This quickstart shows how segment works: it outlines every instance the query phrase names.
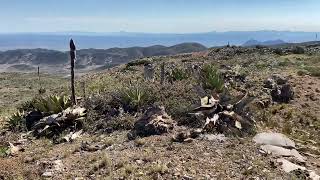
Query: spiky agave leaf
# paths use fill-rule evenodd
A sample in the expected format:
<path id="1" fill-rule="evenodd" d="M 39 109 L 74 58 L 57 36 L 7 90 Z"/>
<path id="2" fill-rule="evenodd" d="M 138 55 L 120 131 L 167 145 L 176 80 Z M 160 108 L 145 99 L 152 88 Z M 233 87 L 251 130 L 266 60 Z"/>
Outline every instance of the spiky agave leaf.
<path id="1" fill-rule="evenodd" d="M 24 111 L 17 111 L 19 112 L 14 113 L 9 119 L 7 123 L 8 124 L 8 128 L 12 130 L 16 130 L 23 129 L 24 124 L 23 124 L 24 119 L 24 115 L 25 115 Z"/>

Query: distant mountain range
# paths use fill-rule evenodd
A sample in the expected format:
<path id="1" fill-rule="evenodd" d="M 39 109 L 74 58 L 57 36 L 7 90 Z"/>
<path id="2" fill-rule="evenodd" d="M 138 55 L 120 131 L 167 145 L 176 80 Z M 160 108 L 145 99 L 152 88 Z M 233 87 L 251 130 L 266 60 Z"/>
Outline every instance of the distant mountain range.
<path id="1" fill-rule="evenodd" d="M 280 39 L 289 43 L 294 43 L 310 41 L 315 41 L 317 32 L 305 32 L 283 31 L 230 31 L 228 32 L 218 32 L 196 33 L 185 34 L 163 33 L 162 34 L 121 32 L 115 33 L 101 33 L 79 32 L 69 32 L 47 33 L 30 33 L 8 34 L 0 34 L 0 50 L 25 49 L 43 48 L 46 49 L 60 50 L 64 51 L 68 50 L 68 43 L 70 38 L 74 38 L 78 49 L 98 48 L 103 49 L 116 47 L 125 48 L 136 46 L 144 47 L 158 45 L 170 46 L 186 42 L 196 42 L 204 45 L 208 47 L 219 46 L 225 45 L 229 43 L 233 45 L 241 45 L 251 39 L 261 42 L 267 41 L 275 39 Z"/>
<path id="2" fill-rule="evenodd" d="M 110 67 L 125 63 L 135 59 L 151 56 L 170 55 L 185 53 L 204 51 L 208 48 L 200 44 L 196 43 L 184 43 L 168 47 L 160 45 L 158 45 L 147 47 L 113 48 L 109 49 L 82 49 L 77 51 L 76 69 L 88 70 L 101 67 Z M 0 71 L 27 71 L 34 70 L 38 66 L 44 67 L 46 71 L 50 71 L 58 69 L 62 72 L 69 66 L 69 53 L 67 52 L 53 50 L 43 49 L 18 49 L 16 50 L 11 50 L 0 52 L 0 64 L 1 68 Z"/>
<path id="3" fill-rule="evenodd" d="M 278 40 L 274 40 L 264 41 L 263 42 L 252 39 L 248 41 L 243 44 L 242 46 L 247 47 L 259 45 L 265 46 L 269 46 L 278 45 L 284 44 L 288 43 L 284 41 L 279 39 Z"/>

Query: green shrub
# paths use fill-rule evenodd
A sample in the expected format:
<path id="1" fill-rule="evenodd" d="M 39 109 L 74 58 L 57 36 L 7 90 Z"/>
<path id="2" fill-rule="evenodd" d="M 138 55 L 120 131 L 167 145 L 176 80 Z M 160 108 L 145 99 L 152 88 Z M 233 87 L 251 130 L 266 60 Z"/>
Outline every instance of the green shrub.
<path id="1" fill-rule="evenodd" d="M 286 59 L 279 61 L 278 65 L 281 66 L 288 66 L 292 64 L 292 63 L 287 57 Z"/>
<path id="2" fill-rule="evenodd" d="M 284 53 L 281 48 L 277 48 L 273 50 L 274 53 L 278 55 L 283 55 Z"/>
<path id="3" fill-rule="evenodd" d="M 304 54 L 305 53 L 305 49 L 303 47 L 297 46 L 292 49 L 292 53 L 297 54 Z"/>
<path id="4" fill-rule="evenodd" d="M 33 103 L 32 101 L 32 105 L 36 111 L 37 110 L 38 110 L 43 113 L 50 114 L 55 114 L 61 112 L 71 106 L 71 101 L 69 97 L 63 95 L 61 96 L 49 96 L 45 98 L 43 98 L 35 99 Z"/>
<path id="5" fill-rule="evenodd" d="M 135 121 L 137 120 L 134 116 L 127 113 L 125 113 L 121 116 L 113 117 L 108 121 L 106 123 L 106 127 L 111 128 L 112 128 L 113 131 L 118 130 L 129 130 L 133 128 L 134 126 Z"/>
<path id="6" fill-rule="evenodd" d="M 202 84 L 205 89 L 209 89 L 214 90 L 218 92 L 222 92 L 224 88 L 224 82 L 218 70 L 214 65 L 210 64 L 207 64 L 203 66 L 201 73 L 201 78 Z"/>
<path id="7" fill-rule="evenodd" d="M 4 157 L 8 156 L 9 147 L 5 146 L 0 146 L 0 158 L 4 158 Z"/>
<path id="8" fill-rule="evenodd" d="M 145 59 L 142 59 L 138 60 L 132 61 L 128 63 L 127 63 L 126 67 L 127 65 L 127 67 L 134 66 L 144 65 L 149 63 L 152 61 Z"/>
<path id="9" fill-rule="evenodd" d="M 320 77 L 320 67 L 312 66 L 306 66 L 304 69 L 308 71 L 311 76 Z"/>
<path id="10" fill-rule="evenodd" d="M 118 98 L 123 106 L 125 110 L 132 110 L 136 111 L 138 110 L 149 102 L 150 95 L 146 88 L 139 85 L 130 85 L 130 86 L 122 88 L 123 89 L 119 90 L 118 96 L 120 96 Z"/>
<path id="11" fill-rule="evenodd" d="M 179 81 L 185 79 L 187 79 L 189 77 L 187 72 L 183 69 L 178 68 L 174 68 L 176 69 L 173 69 L 171 75 L 173 80 Z"/>
<path id="12" fill-rule="evenodd" d="M 24 112 L 17 111 L 19 112 L 14 113 L 9 119 L 7 122 L 7 127 L 12 131 L 17 131 L 24 130 L 26 129 L 25 116 L 24 118 L 25 114 Z"/>
<path id="13" fill-rule="evenodd" d="M 258 49 L 262 49 L 267 48 L 267 46 L 261 45 L 256 45 L 255 48 Z"/>
<path id="14" fill-rule="evenodd" d="M 301 71 L 300 69 L 297 73 L 297 75 L 302 76 L 307 75 L 309 72 L 307 70 L 303 69 Z"/>

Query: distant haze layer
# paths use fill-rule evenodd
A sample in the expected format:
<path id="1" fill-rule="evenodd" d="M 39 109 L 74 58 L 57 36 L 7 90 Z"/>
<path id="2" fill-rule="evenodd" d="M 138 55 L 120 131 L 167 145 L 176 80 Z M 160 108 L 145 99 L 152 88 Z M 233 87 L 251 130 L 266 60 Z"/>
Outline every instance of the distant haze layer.
<path id="1" fill-rule="evenodd" d="M 94 48 L 105 49 L 115 47 L 125 48 L 127 47 L 140 46 L 144 47 L 148 46 L 157 45 L 171 46 L 177 44 L 187 42 L 195 42 L 200 43 L 208 47 L 225 45 L 229 43 L 235 45 L 241 45 L 251 39 L 259 41 L 281 40 L 290 43 L 294 43 L 317 40 L 317 32 L 303 32 L 281 31 L 231 31 L 227 32 L 215 32 L 201 33 L 179 34 L 169 34 L 133 33 L 122 32 L 116 33 L 83 33 L 79 32 L 47 33 L 30 33 L 8 34 L 0 34 L 0 50 L 24 49 L 43 48 L 63 51 L 68 50 L 68 42 L 70 38 L 74 39 L 79 50 L 80 49 Z"/>

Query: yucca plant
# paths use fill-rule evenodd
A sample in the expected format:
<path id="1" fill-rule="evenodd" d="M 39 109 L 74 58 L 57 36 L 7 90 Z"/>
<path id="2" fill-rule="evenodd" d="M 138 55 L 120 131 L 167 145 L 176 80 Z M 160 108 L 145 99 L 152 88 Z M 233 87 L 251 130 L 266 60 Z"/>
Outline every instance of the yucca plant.
<path id="1" fill-rule="evenodd" d="M 13 131 L 24 130 L 26 126 L 25 125 L 25 116 L 24 118 L 25 113 L 23 111 L 19 111 L 15 113 L 9 118 L 9 120 L 7 122 L 8 128 Z"/>
<path id="2" fill-rule="evenodd" d="M 51 114 L 55 114 L 61 112 L 71 106 L 71 102 L 69 97 L 63 95 L 61 96 L 49 96 L 45 98 L 42 98 L 35 100 L 34 104 L 33 102 L 33 107 L 37 110 L 44 113 Z"/>
<path id="3" fill-rule="evenodd" d="M 224 88 L 224 80 L 222 79 L 220 74 L 218 70 L 214 65 L 210 64 L 207 64 L 203 66 L 201 73 L 201 78 L 202 84 L 205 89 L 209 89 L 214 90 L 218 92 L 222 92 Z"/>
<path id="4" fill-rule="evenodd" d="M 127 108 L 129 108 L 133 110 L 137 110 L 147 103 L 149 97 L 148 93 L 145 88 L 142 87 L 137 85 L 131 85 L 128 87 L 126 87 L 120 90 L 120 96 L 119 98 L 122 104 Z"/>
<path id="5" fill-rule="evenodd" d="M 0 157 L 3 158 L 7 156 L 8 156 L 9 152 L 9 147 L 5 146 L 0 146 Z"/>
<path id="6" fill-rule="evenodd" d="M 185 79 L 189 78 L 188 77 L 188 73 L 184 70 L 179 68 L 175 68 L 174 70 L 173 68 L 171 75 L 173 80 L 175 80 L 179 81 Z"/>

